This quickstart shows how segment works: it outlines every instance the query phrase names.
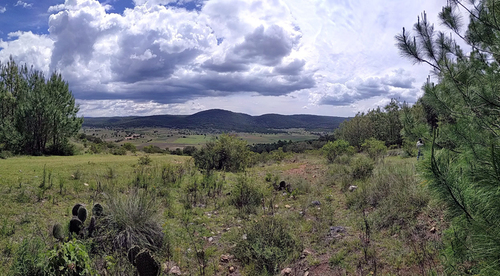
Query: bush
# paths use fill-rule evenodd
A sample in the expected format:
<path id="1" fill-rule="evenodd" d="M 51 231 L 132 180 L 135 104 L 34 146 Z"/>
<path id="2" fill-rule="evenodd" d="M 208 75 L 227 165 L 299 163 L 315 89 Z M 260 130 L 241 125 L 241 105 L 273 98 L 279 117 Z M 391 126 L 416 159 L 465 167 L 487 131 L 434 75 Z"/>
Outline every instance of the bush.
<path id="1" fill-rule="evenodd" d="M 199 150 L 195 152 L 193 156 L 196 166 L 200 169 L 204 171 L 219 170 L 233 172 L 243 171 L 247 166 L 249 162 L 249 154 L 250 152 L 245 141 L 231 135 L 223 134 L 219 138 L 208 143 Z"/>
<path id="2" fill-rule="evenodd" d="M 373 160 L 383 157 L 386 153 L 387 155 L 387 148 L 385 145 L 385 143 L 374 138 L 372 138 L 365 140 L 365 141 L 362 145 L 362 149 L 368 154 L 370 158 L 375 159 Z"/>
<path id="3" fill-rule="evenodd" d="M 9 158 L 13 156 L 12 152 L 8 151 L 3 150 L 5 151 L 0 151 L 0 159 L 5 159 Z"/>
<path id="4" fill-rule="evenodd" d="M 128 143 L 124 143 L 122 147 L 126 150 L 131 152 L 134 153 L 138 150 L 137 149 L 135 145 L 129 142 Z"/>
<path id="5" fill-rule="evenodd" d="M 255 213 L 257 207 L 261 205 L 263 195 L 247 176 L 239 176 L 236 184 L 231 194 L 230 203 L 236 207 L 243 214 L 248 214 Z"/>
<path id="6" fill-rule="evenodd" d="M 363 155 L 359 155 L 359 156 L 353 159 L 351 163 L 351 167 L 352 171 L 351 173 L 353 179 L 365 179 L 371 176 L 374 168 L 374 161 L 367 157 Z"/>
<path id="7" fill-rule="evenodd" d="M 85 246 L 81 241 L 75 239 L 56 246 L 53 250 L 50 250 L 47 254 L 48 263 L 47 270 L 48 275 L 93 275 L 91 264 L 91 261 Z"/>
<path id="8" fill-rule="evenodd" d="M 148 156 L 150 155 L 147 155 L 139 157 L 138 164 L 143 165 L 148 165 L 152 163 L 152 159 Z"/>
<path id="9" fill-rule="evenodd" d="M 239 240 L 233 250 L 235 257 L 242 261 L 243 264 L 252 266 L 251 274 L 260 275 L 275 275 L 279 270 L 281 265 L 287 261 L 290 261 L 299 255 L 303 248 L 302 244 L 292 236 L 284 221 L 278 219 L 274 217 L 266 217 L 247 227 L 246 234 L 246 239 Z"/>
<path id="10" fill-rule="evenodd" d="M 324 145 L 321 149 L 323 153 L 326 157 L 329 162 L 333 163 L 337 157 L 345 154 L 349 155 L 353 155 L 355 151 L 354 147 L 350 146 L 348 142 L 344 140 L 337 140 L 333 142 L 331 142 L 331 141 Z"/>
<path id="11" fill-rule="evenodd" d="M 165 153 L 165 151 L 157 146 L 151 145 L 147 146 L 146 145 L 143 149 L 144 152 L 147 153 Z"/>
<path id="12" fill-rule="evenodd" d="M 121 147 L 122 148 L 116 148 L 112 149 L 111 153 L 114 155 L 126 155 L 127 153 L 125 148 Z"/>
<path id="13" fill-rule="evenodd" d="M 69 156 L 75 155 L 77 151 L 77 149 L 75 145 L 68 142 L 63 142 L 65 143 L 57 144 L 53 144 L 49 146 L 48 145 L 47 151 L 46 153 L 50 155 Z"/>

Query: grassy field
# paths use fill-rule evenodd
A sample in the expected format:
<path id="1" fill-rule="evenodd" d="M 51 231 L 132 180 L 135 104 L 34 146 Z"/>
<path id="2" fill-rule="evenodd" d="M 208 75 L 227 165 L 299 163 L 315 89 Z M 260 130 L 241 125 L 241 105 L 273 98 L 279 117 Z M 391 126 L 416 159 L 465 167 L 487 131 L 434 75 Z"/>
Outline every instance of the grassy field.
<path id="1" fill-rule="evenodd" d="M 85 134 L 94 136 L 110 142 L 116 142 L 120 145 L 126 142 L 130 142 L 140 149 L 149 145 L 154 145 L 163 149 L 168 148 L 172 150 L 178 148 L 182 148 L 186 146 L 193 146 L 200 147 L 209 141 L 215 138 L 218 134 L 208 133 L 204 133 L 197 131 L 168 129 L 164 128 L 150 128 L 124 129 L 84 128 Z M 275 134 L 249 133 L 233 133 L 246 141 L 251 145 L 259 143 L 273 143 L 280 140 L 285 141 L 301 141 L 317 139 L 318 135 L 314 134 L 298 129 L 290 129 L 287 133 Z M 126 137 L 130 137 L 133 134 L 141 135 L 140 138 L 125 140 Z"/>
<path id="2" fill-rule="evenodd" d="M 255 230 L 270 218 L 279 219 L 300 249 L 278 264 L 277 271 L 289 266 L 295 275 L 304 275 L 305 270 L 311 275 L 420 275 L 430 273 L 441 273 L 438 257 L 440 245 L 440 231 L 446 227 L 442 219 L 442 210 L 430 199 L 416 173 L 414 160 L 392 157 L 376 162 L 373 172 L 368 178 L 356 178 L 356 168 L 363 168 L 358 163 L 367 161 L 362 155 L 329 165 L 320 154 L 312 153 L 289 155 L 281 162 L 271 161 L 260 163 L 241 174 L 219 173 L 207 180 L 194 168 L 190 157 L 167 155 L 150 155 L 151 163 L 145 165 L 145 155 L 83 155 L 67 157 L 16 157 L 0 161 L 0 204 L 4 206 L 0 210 L 0 275 L 7 275 L 24 240 L 39 237 L 48 250 L 59 242 L 52 237 L 52 226 L 57 223 L 66 226 L 71 218 L 71 209 L 75 203 L 83 203 L 89 210 L 95 202 L 102 203 L 106 210 L 112 202 L 111 197 L 131 196 L 139 187 L 155 202 L 158 216 L 157 220 L 165 235 L 162 249 L 154 253 L 155 259 L 164 266 L 164 276 L 172 266 L 178 266 L 184 275 L 255 275 L 255 267 L 233 257 Z M 91 254 L 92 265 L 98 274 L 119 275 L 134 275 L 135 270 L 126 260 L 126 252 L 118 251 L 113 254 Z M 260 194 L 263 198 L 251 209 L 243 209 L 234 204 L 242 185 L 246 185 Z M 291 185 L 293 192 L 275 190 L 272 185 L 283 181 Z M 203 135 L 186 138 L 183 143 L 196 143 Z M 90 238 L 84 241 L 90 246 L 95 242 Z M 359 187 L 351 193 L 348 188 L 352 185 Z"/>

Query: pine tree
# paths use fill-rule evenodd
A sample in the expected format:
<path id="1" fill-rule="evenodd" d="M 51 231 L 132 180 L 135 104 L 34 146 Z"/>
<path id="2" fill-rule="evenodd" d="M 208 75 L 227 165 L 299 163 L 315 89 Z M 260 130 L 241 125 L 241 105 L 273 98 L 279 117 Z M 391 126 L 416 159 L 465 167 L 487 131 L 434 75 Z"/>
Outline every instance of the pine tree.
<path id="1" fill-rule="evenodd" d="M 479 273 L 483 275 L 500 274 L 500 72 L 499 68 L 500 52 L 500 10 L 500 2 L 496 0 L 468 1 L 453 0 L 448 2 L 439 15 L 441 22 L 451 30 L 457 38 L 470 47 L 470 52 L 466 54 L 452 36 L 441 32 L 436 32 L 423 13 L 414 26 L 415 37 L 405 30 L 396 37 L 401 54 L 417 63 L 425 63 L 430 66 L 438 80 L 437 85 L 428 81 L 424 86 L 424 95 L 421 101 L 426 110 L 427 120 L 432 128 L 431 138 L 430 158 L 426 159 L 424 174 L 429 181 L 429 186 L 437 197 L 447 204 L 452 224 L 445 234 L 447 260 L 451 261 L 447 273 Z M 463 30 L 459 9 L 469 12 L 470 22 L 467 29 Z"/>
<path id="2" fill-rule="evenodd" d="M 28 70 L 27 66 L 18 66 L 11 57 L 8 62 L 0 65 L 0 150 L 6 150 L 24 154 L 71 154 L 68 145 L 68 138 L 76 134 L 81 127 L 83 119 L 77 117 L 78 108 L 66 82 L 62 79 L 61 75 L 55 73 L 47 80 L 42 72 L 34 69 Z"/>

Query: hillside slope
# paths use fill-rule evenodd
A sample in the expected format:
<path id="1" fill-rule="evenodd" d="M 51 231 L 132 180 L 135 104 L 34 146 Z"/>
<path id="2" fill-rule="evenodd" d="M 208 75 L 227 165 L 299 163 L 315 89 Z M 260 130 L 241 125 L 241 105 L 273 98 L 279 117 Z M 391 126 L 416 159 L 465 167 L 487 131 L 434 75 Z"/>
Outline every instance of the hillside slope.
<path id="1" fill-rule="evenodd" d="M 303 128 L 307 130 L 331 131 L 338 127 L 340 123 L 349 118 L 329 116 L 305 115 L 290 115 L 268 114 L 259 116 L 255 116 L 217 109 L 202 111 L 192 115 L 167 115 L 116 117 L 84 118 L 83 127 L 157 127 L 188 129 L 208 129 L 228 131 L 255 132 L 266 132 L 270 130 L 297 128 Z"/>

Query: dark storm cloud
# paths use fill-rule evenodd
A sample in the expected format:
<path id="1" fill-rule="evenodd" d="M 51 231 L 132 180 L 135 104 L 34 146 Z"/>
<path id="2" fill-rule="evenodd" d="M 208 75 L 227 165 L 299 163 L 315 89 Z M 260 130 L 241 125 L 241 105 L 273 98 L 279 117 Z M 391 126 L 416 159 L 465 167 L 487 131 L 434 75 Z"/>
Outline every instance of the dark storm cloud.
<path id="1" fill-rule="evenodd" d="M 236 60 L 240 59 L 244 61 L 269 66 L 274 66 L 279 64 L 284 57 L 290 54 L 295 40 L 287 34 L 282 28 L 276 25 L 272 25 L 266 29 L 262 25 L 255 29 L 253 33 L 245 36 L 245 41 L 234 48 L 233 53 Z"/>

